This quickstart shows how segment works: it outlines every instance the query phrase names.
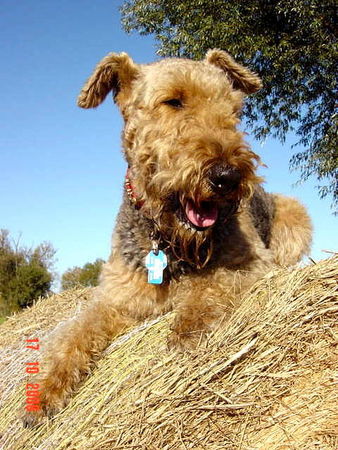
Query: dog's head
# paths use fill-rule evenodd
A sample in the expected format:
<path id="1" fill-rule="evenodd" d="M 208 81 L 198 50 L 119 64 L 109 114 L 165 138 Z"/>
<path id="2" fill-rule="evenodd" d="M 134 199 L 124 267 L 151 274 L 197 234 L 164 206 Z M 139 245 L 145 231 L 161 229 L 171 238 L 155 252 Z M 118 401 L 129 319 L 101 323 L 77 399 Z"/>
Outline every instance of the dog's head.
<path id="1" fill-rule="evenodd" d="M 78 99 L 79 106 L 86 108 L 97 107 L 111 90 L 124 118 L 123 148 L 130 170 L 133 186 L 139 197 L 143 213 L 154 220 L 162 237 L 170 242 L 185 259 L 195 259 L 199 265 L 204 264 L 199 259 L 199 248 L 210 239 L 215 225 L 225 221 L 236 211 L 241 200 L 250 196 L 256 183 L 262 181 L 254 174 L 260 158 L 244 142 L 243 133 L 237 130 L 244 95 L 258 91 L 262 84 L 257 75 L 235 62 L 229 54 L 220 50 L 210 50 L 204 60 L 198 62 L 185 59 L 164 59 L 150 65 L 138 65 L 125 53 L 107 55 L 97 66 L 94 72 L 85 85 Z"/>

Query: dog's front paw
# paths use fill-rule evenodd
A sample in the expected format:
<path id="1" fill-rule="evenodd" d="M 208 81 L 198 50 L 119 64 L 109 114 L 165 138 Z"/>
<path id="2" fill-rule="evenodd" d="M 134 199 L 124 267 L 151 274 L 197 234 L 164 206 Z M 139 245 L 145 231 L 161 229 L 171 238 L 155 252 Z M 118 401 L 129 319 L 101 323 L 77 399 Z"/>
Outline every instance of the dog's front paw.
<path id="1" fill-rule="evenodd" d="M 186 331 L 180 331 L 173 328 L 167 338 L 167 345 L 170 350 L 174 349 L 183 352 L 191 352 L 205 343 L 206 339 L 206 332 L 202 330 Z"/>
<path id="2" fill-rule="evenodd" d="M 29 428 L 41 424 L 45 422 L 47 418 L 53 417 L 62 410 L 64 403 L 59 401 L 49 404 L 43 403 L 39 409 L 34 411 L 30 411 L 26 410 L 21 417 L 22 422 L 24 427 Z"/>
<path id="3" fill-rule="evenodd" d="M 45 421 L 46 417 L 41 408 L 40 410 L 30 411 L 25 411 L 20 418 L 24 427 L 27 428 L 31 428 L 37 425 L 41 424 Z"/>
<path id="4" fill-rule="evenodd" d="M 30 410 L 26 408 L 25 412 L 22 414 L 21 419 L 24 427 L 32 427 L 36 425 L 40 424 L 46 421 L 47 417 L 50 418 L 54 416 L 62 410 L 66 406 L 67 402 L 67 397 L 64 392 L 56 391 L 51 391 L 43 389 L 42 388 L 40 396 L 40 401 L 36 410 Z"/>
<path id="5" fill-rule="evenodd" d="M 205 324 L 201 321 L 192 321 L 183 316 L 177 315 L 172 324 L 170 328 L 171 332 L 168 336 L 167 341 L 168 348 L 186 352 L 192 351 L 199 347 L 205 343 L 207 334 L 207 330 Z"/>

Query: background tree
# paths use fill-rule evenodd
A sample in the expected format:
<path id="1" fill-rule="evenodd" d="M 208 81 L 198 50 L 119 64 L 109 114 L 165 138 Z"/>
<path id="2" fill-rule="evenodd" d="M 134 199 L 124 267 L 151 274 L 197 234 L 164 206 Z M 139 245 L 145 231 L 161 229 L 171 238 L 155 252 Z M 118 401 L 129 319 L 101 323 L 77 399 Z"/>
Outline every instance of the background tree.
<path id="1" fill-rule="evenodd" d="M 101 271 L 102 265 L 105 262 L 101 259 L 96 259 L 96 261 L 92 263 L 88 263 L 82 267 L 75 267 L 67 270 L 62 276 L 61 284 L 62 290 L 65 290 L 78 287 L 93 287 L 98 285 L 99 276 Z"/>
<path id="2" fill-rule="evenodd" d="M 290 162 L 292 168 L 300 169 L 300 180 L 306 180 L 311 175 L 315 175 L 320 182 L 318 188 L 321 197 L 332 195 L 334 210 L 338 202 L 337 87 L 338 48 L 337 43 L 338 22 L 337 18 L 338 0 L 138 0 L 126 0 L 122 8 L 122 22 L 126 31 L 136 30 L 143 34 L 153 34 L 158 41 L 158 54 L 165 56 L 182 56 L 202 58 L 209 48 L 220 48 L 228 51 L 243 64 L 250 66 L 263 78 L 264 88 L 249 100 L 244 112 L 249 125 L 258 139 L 264 139 L 269 133 L 283 142 L 288 131 L 294 130 L 299 139 L 296 145 L 302 145 L 305 150 L 295 153 Z"/>
<path id="3" fill-rule="evenodd" d="M 28 249 L 19 245 L 19 240 L 16 242 L 10 239 L 8 230 L 0 230 L 0 316 L 4 316 L 9 314 L 14 311 L 32 305 L 35 300 L 42 296 L 46 296 L 50 291 L 53 279 L 53 274 L 52 269 L 55 251 L 50 243 L 46 242 L 41 244 L 34 249 Z"/>

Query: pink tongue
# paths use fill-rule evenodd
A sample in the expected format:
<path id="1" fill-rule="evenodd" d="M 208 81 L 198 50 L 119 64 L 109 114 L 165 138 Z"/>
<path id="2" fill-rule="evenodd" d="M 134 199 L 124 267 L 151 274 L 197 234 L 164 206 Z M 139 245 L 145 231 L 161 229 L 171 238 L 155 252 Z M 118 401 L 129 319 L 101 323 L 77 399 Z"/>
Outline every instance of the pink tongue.
<path id="1" fill-rule="evenodd" d="M 186 215 L 190 222 L 194 225 L 198 227 L 205 228 L 212 226 L 216 222 L 218 215 L 218 210 L 216 206 L 211 203 L 205 202 L 204 207 L 203 205 L 199 208 L 197 208 L 193 201 L 189 200 L 186 205 L 185 210 Z"/>

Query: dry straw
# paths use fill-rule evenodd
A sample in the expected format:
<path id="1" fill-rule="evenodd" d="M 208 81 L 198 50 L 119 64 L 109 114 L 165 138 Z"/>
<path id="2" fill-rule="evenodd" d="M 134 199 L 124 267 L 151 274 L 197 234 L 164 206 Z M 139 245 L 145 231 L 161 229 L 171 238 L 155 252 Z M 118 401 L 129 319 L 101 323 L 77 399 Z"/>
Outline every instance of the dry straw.
<path id="1" fill-rule="evenodd" d="M 48 333 L 60 320 L 72 315 L 75 309 L 90 297 L 90 290 L 70 291 L 39 302 L 35 306 L 0 325 L 1 364 L 0 383 L 1 401 L 0 434 L 0 449 L 150 449 L 338 449 L 338 286 L 338 256 L 304 268 L 271 273 L 255 286 L 244 302 L 227 323 L 211 335 L 206 346 L 202 346 L 190 355 L 167 351 L 166 344 L 171 314 L 138 329 L 119 339 L 108 348 L 93 374 L 81 387 L 67 408 L 54 419 L 32 430 L 22 429 L 18 416 L 24 400 L 24 363 L 32 356 L 24 347 L 24 338 L 39 337 L 42 344 L 47 338 Z"/>

